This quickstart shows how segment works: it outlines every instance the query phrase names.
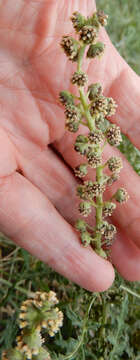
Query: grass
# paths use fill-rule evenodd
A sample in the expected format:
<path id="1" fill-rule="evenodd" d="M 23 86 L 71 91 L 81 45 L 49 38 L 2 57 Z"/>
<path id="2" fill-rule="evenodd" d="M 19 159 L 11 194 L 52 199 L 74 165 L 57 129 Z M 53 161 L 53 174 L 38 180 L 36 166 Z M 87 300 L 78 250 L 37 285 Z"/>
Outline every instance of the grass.
<path id="1" fill-rule="evenodd" d="M 60 307 L 63 311 L 65 315 L 64 325 L 61 332 L 53 339 L 45 339 L 50 351 L 53 359 L 92 360 L 96 359 L 103 360 L 116 360 L 121 359 L 140 360 L 140 290 L 139 283 L 130 283 L 124 280 L 116 273 L 116 280 L 112 287 L 108 291 L 101 294 L 91 294 L 87 291 L 70 282 L 66 279 L 56 273 L 40 261 L 29 254 L 24 250 L 16 246 L 8 239 L 1 234 L 0 241 L 0 347 L 0 354 L 5 350 L 15 345 L 15 338 L 19 330 L 16 321 L 18 315 L 21 302 L 29 296 L 30 292 L 39 290 L 44 291 L 51 289 L 57 292 L 57 295 L 60 300 Z M 122 0 L 97 0 L 97 6 L 104 9 L 110 16 L 107 30 L 110 35 L 113 42 L 120 53 L 137 73 L 140 74 L 140 49 L 139 45 L 140 23 L 139 19 L 140 7 L 140 1 Z M 121 145 L 121 150 L 125 155 L 138 174 L 140 174 L 140 152 L 124 137 L 123 145 Z M 94 300 L 94 303 L 88 315 L 89 306 Z"/>

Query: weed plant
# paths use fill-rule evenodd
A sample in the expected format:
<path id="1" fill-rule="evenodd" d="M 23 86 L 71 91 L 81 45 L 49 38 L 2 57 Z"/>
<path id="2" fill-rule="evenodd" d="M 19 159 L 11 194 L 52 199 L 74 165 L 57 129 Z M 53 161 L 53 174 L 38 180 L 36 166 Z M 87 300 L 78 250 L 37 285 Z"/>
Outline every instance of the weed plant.
<path id="1" fill-rule="evenodd" d="M 131 283 L 124 280 L 116 272 L 116 280 L 110 289 L 100 294 L 96 293 L 92 294 L 72 283 L 55 272 L 21 248 L 17 247 L 8 239 L 1 234 L 0 241 L 0 357 L 3 350 L 11 348 L 15 346 L 15 339 L 19 334 L 19 329 L 17 320 L 20 312 L 21 303 L 28 298 L 32 292 L 40 291 L 45 292 L 52 290 L 56 292 L 59 300 L 59 309 L 64 313 L 64 324 L 60 332 L 53 338 L 46 336 L 44 345 L 48 348 L 52 359 L 63 360 L 67 359 L 76 360 L 90 360 L 94 359 L 105 360 L 140 360 L 140 289 L 138 281 Z M 109 21 L 107 30 L 110 35 L 113 42 L 121 54 L 135 71 L 140 75 L 139 46 L 140 22 L 139 23 L 140 4 L 139 0 L 132 1 L 130 0 L 97 0 L 97 6 L 105 11 L 109 16 Z M 130 142 L 127 138 L 123 136 L 123 142 L 120 149 L 125 155 L 138 174 L 140 173 L 140 153 Z"/>

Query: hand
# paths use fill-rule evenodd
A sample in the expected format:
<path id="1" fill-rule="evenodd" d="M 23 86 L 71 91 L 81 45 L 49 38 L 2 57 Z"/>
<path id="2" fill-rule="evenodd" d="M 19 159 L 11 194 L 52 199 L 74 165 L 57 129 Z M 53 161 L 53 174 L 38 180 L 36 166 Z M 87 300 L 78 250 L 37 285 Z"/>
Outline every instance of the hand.
<path id="1" fill-rule="evenodd" d="M 70 33 L 72 29 L 69 18 L 73 11 L 79 10 L 87 15 L 93 12 L 93 4 L 88 0 L 85 5 L 82 1 L 71 1 L 71 6 L 65 6 L 64 2 L 44 0 L 34 1 L 30 0 L 18 1 L 15 6 L 11 5 L 11 0 L 2 0 L 0 7 L 0 41 L 1 45 L 0 58 L 0 141 L 1 145 L 0 168 L 0 229 L 18 244 L 51 266 L 57 271 L 89 290 L 102 291 L 106 289 L 112 284 L 114 277 L 113 265 L 96 255 L 91 248 L 83 248 L 79 241 L 77 233 L 72 225 L 78 216 L 76 190 L 76 181 L 70 168 L 76 165 L 79 160 L 72 147 L 74 136 L 65 131 L 63 110 L 58 102 L 59 90 L 68 89 L 74 66 L 68 62 L 59 45 L 62 35 Z M 139 147 L 140 130 L 138 125 L 139 117 L 139 105 L 140 99 L 139 90 L 140 80 L 119 55 L 110 42 L 103 29 L 101 36 L 106 45 L 106 52 L 101 61 L 91 62 L 88 67 L 88 74 L 91 82 L 101 81 L 105 88 L 103 92 L 117 100 L 118 106 L 117 114 L 113 121 L 120 125 L 124 133 Z M 139 205 L 140 201 L 139 184 L 139 178 L 124 158 L 124 164 L 119 185 L 126 187 L 130 195 L 130 199 L 126 205 L 118 206 L 113 221 L 119 229 L 112 251 L 113 262 L 122 275 L 129 280 L 140 280 L 140 218 Z M 55 144 L 55 148 L 49 147 L 51 143 Z M 85 131 L 82 126 L 80 131 Z"/>

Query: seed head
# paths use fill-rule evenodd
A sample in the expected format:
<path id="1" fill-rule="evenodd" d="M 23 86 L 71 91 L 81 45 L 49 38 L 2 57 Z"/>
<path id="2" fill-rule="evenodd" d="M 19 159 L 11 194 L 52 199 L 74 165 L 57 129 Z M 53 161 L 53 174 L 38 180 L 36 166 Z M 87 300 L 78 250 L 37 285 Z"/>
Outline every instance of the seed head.
<path id="1" fill-rule="evenodd" d="M 33 354 L 34 355 L 38 355 L 39 354 L 39 350 L 42 345 L 44 341 L 42 338 L 42 337 L 39 330 L 35 329 L 30 330 L 29 332 L 29 330 L 24 333 L 25 332 L 22 332 L 21 337 L 21 341 L 17 341 L 17 347 L 23 355 L 24 354 L 27 358 L 32 359 Z"/>
<path id="2" fill-rule="evenodd" d="M 80 117 L 81 115 L 79 109 L 75 106 L 70 104 L 66 106 L 65 115 L 67 120 L 66 121 L 66 129 L 70 131 L 75 133 L 78 130 L 80 122 Z"/>
<path id="3" fill-rule="evenodd" d="M 114 124 L 110 126 L 106 131 L 106 137 L 108 141 L 108 143 L 112 146 L 118 146 L 122 140 L 120 129 L 117 125 Z"/>
<path id="4" fill-rule="evenodd" d="M 80 40 L 84 42 L 86 44 L 92 44 L 92 42 L 96 40 L 98 33 L 97 28 L 93 28 L 95 27 L 89 25 L 85 25 L 85 27 L 84 25 L 80 31 Z"/>
<path id="5" fill-rule="evenodd" d="M 102 159 L 101 155 L 93 151 L 89 151 L 87 154 L 88 165 L 89 163 L 90 167 L 95 168 L 101 165 L 102 161 Z"/>
<path id="6" fill-rule="evenodd" d="M 79 86 L 83 86 L 81 87 L 85 86 L 88 81 L 88 75 L 87 77 L 86 73 L 82 72 L 75 72 L 73 75 L 71 80 L 72 84 L 77 84 Z"/>
<path id="7" fill-rule="evenodd" d="M 85 181 L 84 183 L 85 189 L 85 193 L 88 198 L 91 199 L 94 197 L 95 197 L 101 194 L 105 191 L 105 184 L 101 184 L 96 181 L 95 182 L 89 181 Z"/>
<path id="8" fill-rule="evenodd" d="M 114 197 L 117 202 L 122 203 L 126 202 L 129 198 L 129 196 L 127 192 L 124 188 L 119 188 L 115 194 Z"/>
<path id="9" fill-rule="evenodd" d="M 84 201 L 85 202 L 81 202 L 79 206 L 79 210 L 80 214 L 84 216 L 85 217 L 86 217 L 90 214 L 92 209 L 91 206 L 90 202 Z"/>
<path id="10" fill-rule="evenodd" d="M 77 187 L 77 194 L 81 199 L 86 200 L 92 200 L 95 195 L 95 191 L 97 191 L 97 189 L 95 189 L 95 185 L 93 184 L 96 184 L 92 181 L 86 181 L 85 180 L 84 185 L 81 185 Z"/>
<path id="11" fill-rule="evenodd" d="M 73 24 L 74 29 L 78 32 L 80 31 L 82 27 L 86 24 L 86 20 L 84 16 L 83 16 L 78 12 L 74 12 L 71 17 L 71 20 Z"/>
<path id="12" fill-rule="evenodd" d="M 106 26 L 107 24 L 108 15 L 104 13 L 105 12 L 101 10 L 97 12 L 97 15 L 99 23 L 103 26 Z"/>
<path id="13" fill-rule="evenodd" d="M 104 237 L 105 239 L 110 241 L 111 240 L 113 239 L 115 234 L 116 234 L 116 227 L 112 224 L 108 224 L 108 225 L 105 230 L 103 236 L 104 234 Z"/>
<path id="14" fill-rule="evenodd" d="M 66 91 L 61 91 L 59 95 L 59 99 L 62 104 L 65 105 L 74 105 L 74 98 L 72 94 L 70 92 Z"/>
<path id="15" fill-rule="evenodd" d="M 113 99 L 114 98 L 107 98 L 108 104 L 107 112 L 107 116 L 111 116 L 115 114 L 117 106 L 117 105 Z"/>
<path id="16" fill-rule="evenodd" d="M 92 103 L 90 109 L 91 116 L 92 115 L 99 115 L 97 114 L 102 113 L 105 117 L 107 113 L 107 98 L 103 96 L 100 96 L 96 98 L 95 99 Z"/>
<path id="17" fill-rule="evenodd" d="M 123 164 L 121 158 L 117 157 L 112 157 L 108 160 L 108 164 L 109 170 L 113 172 L 114 173 L 119 173 L 122 168 L 123 168 Z"/>
<path id="18" fill-rule="evenodd" d="M 87 55 L 88 58 L 94 58 L 98 56 L 99 57 L 104 54 L 105 46 L 106 45 L 101 42 L 97 42 L 96 44 L 91 44 L 88 50 Z"/>
<path id="19" fill-rule="evenodd" d="M 111 216 L 113 212 L 114 209 L 115 211 L 116 206 L 117 205 L 111 202 L 105 202 L 103 208 L 103 215 L 104 217 Z"/>
<path id="20" fill-rule="evenodd" d="M 48 333 L 51 337 L 55 335 L 55 333 L 57 333 L 59 329 L 63 324 L 63 313 L 57 308 L 53 309 L 53 312 L 50 312 L 50 320 L 48 315 L 46 320 L 43 320 L 42 324 L 42 328 L 46 327 L 45 328 L 47 329 Z M 46 325 L 45 323 L 46 321 Z"/>
<path id="21" fill-rule="evenodd" d="M 88 97 L 90 101 L 94 100 L 96 98 L 101 95 L 102 91 L 102 87 L 101 87 L 100 83 L 97 83 L 89 85 L 88 90 Z"/>
<path id="22" fill-rule="evenodd" d="M 103 140 L 103 135 L 101 131 L 93 131 L 88 134 L 88 139 L 91 144 L 101 144 Z"/>
<path id="23" fill-rule="evenodd" d="M 81 232 L 85 232 L 87 228 L 87 224 L 84 220 L 80 219 L 79 219 L 76 221 L 75 228 Z"/>
<path id="24" fill-rule="evenodd" d="M 63 36 L 61 42 L 61 44 L 60 44 L 68 58 L 73 61 L 77 61 L 78 52 L 79 48 L 79 45 L 77 41 L 73 38 L 69 36 Z"/>
<path id="25" fill-rule="evenodd" d="M 75 176 L 81 178 L 85 177 L 85 174 L 86 176 L 88 171 L 87 170 L 87 164 L 82 164 L 78 166 L 74 169 Z"/>
<path id="26" fill-rule="evenodd" d="M 79 109 L 77 107 L 73 105 L 67 105 L 66 108 L 65 113 L 66 119 L 73 121 L 80 121 L 80 117 L 81 118 Z"/>

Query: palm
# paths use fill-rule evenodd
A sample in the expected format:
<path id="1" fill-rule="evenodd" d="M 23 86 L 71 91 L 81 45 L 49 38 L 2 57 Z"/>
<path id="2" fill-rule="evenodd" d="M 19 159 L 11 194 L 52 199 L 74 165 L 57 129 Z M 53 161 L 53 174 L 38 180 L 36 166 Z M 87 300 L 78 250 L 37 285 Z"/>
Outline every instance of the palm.
<path id="1" fill-rule="evenodd" d="M 0 95 L 1 115 L 1 136 L 3 140 L 1 152 L 6 153 L 6 162 L 4 155 L 1 161 L 1 176 L 6 178 L 6 185 L 2 183 L 4 191 L 0 193 L 2 213 L 0 220 L 2 230 L 8 234 L 20 244 L 62 273 L 74 280 L 89 288 L 105 288 L 110 283 L 113 276 L 111 266 L 105 261 L 99 258 L 94 253 L 95 261 L 109 274 L 108 279 L 98 283 L 91 276 L 87 285 L 87 276 L 92 269 L 93 255 L 90 249 L 84 249 L 80 247 L 74 231 L 57 212 L 48 200 L 50 200 L 59 211 L 61 215 L 72 224 L 77 213 L 75 192 L 76 182 L 68 168 L 47 145 L 55 141 L 55 146 L 66 161 L 71 167 L 75 166 L 79 160 L 73 151 L 71 153 L 71 144 L 74 140 L 72 136 L 68 134 L 64 136 L 64 123 L 63 112 L 57 100 L 59 91 L 68 88 L 70 75 L 72 71 L 73 65 L 69 64 L 60 49 L 59 43 L 62 35 L 70 31 L 70 22 L 64 23 L 63 19 L 67 19 L 75 9 L 77 10 L 79 2 L 71 1 L 71 8 L 68 12 L 63 5 L 57 5 L 58 2 L 39 1 L 18 4 L 18 9 L 10 11 L 10 0 L 1 7 L 1 27 L 0 36 L 2 47 L 0 55 L 1 70 L 0 77 L 1 91 Z M 125 80 L 125 74 L 128 70 L 127 66 L 116 52 L 103 32 L 102 34 L 109 48 L 101 62 L 88 64 L 89 81 L 100 81 L 105 85 L 105 93 L 110 91 L 112 96 L 118 98 L 120 93 L 115 84 L 121 83 L 120 74 Z M 113 259 L 123 275 L 132 279 L 136 278 L 135 272 L 138 267 L 139 250 L 136 246 L 128 242 L 122 241 L 122 236 L 126 235 L 124 228 L 127 224 L 127 217 L 121 216 L 119 240 L 114 245 Z M 127 273 L 116 258 L 121 248 L 124 253 L 124 262 L 128 268 Z M 133 252 L 134 264 L 129 266 L 129 254 Z M 136 175 L 130 173 L 135 185 L 138 181 Z M 6 204 L 5 200 L 5 190 L 8 186 L 9 191 Z M 122 106 L 119 115 L 119 121 L 124 114 Z M 131 205 L 125 209 L 131 217 Z M 14 171 L 18 169 L 23 172 L 24 177 Z M 87 15 L 94 9 L 89 6 L 87 10 Z M 28 241 L 29 237 L 33 237 L 32 244 Z M 130 172 L 130 168 L 126 165 L 126 172 Z M 9 185 L 9 173 L 12 180 Z M 73 267 L 77 272 L 77 276 L 73 272 Z M 16 224 L 13 213 L 17 219 Z M 69 239 L 65 239 L 68 233 Z M 79 260 L 76 259 L 79 252 Z M 124 126 L 123 131 L 127 131 Z"/>

